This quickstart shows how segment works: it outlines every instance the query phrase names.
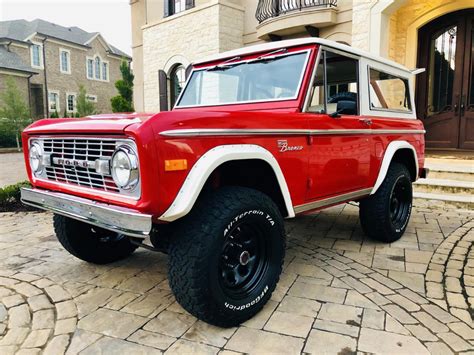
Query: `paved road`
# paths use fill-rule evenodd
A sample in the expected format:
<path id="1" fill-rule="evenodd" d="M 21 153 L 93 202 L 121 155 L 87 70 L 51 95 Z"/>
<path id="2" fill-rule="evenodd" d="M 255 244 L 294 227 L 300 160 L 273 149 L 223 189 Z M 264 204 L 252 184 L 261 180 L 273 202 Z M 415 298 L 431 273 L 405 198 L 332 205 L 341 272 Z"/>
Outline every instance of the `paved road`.
<path id="1" fill-rule="evenodd" d="M 207 325 L 185 312 L 176 302 L 169 288 L 167 278 L 167 256 L 140 249 L 127 260 L 104 266 L 91 265 L 76 259 L 63 250 L 53 235 L 51 215 L 47 213 L 0 214 L 0 354 L 9 354 L 25 349 L 53 354 L 71 353 L 91 354 L 187 353 L 285 353 L 289 354 L 308 353 L 353 354 L 357 351 L 375 353 L 447 354 L 471 351 L 474 347 L 474 330 L 472 326 L 474 287 L 474 214 L 424 205 L 416 205 L 406 234 L 403 239 L 389 246 L 366 239 L 360 230 L 357 207 L 346 205 L 287 221 L 288 246 L 284 272 L 272 299 L 258 315 L 238 328 L 221 329 Z"/>
<path id="2" fill-rule="evenodd" d="M 24 163 L 23 153 L 6 153 L 4 154 L 0 154 L 0 187 L 14 184 L 23 181 L 27 180 L 27 176 Z"/>

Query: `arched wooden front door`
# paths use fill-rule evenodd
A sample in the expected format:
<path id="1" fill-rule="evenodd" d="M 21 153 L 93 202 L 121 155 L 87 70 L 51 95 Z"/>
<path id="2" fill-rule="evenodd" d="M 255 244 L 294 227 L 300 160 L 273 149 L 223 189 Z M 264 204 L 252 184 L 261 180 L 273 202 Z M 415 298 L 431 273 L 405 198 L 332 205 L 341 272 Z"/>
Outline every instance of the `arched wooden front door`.
<path id="1" fill-rule="evenodd" d="M 418 116 L 423 120 L 427 131 L 426 138 L 427 147 L 440 148 L 474 149 L 474 9 L 468 9 L 449 14 L 433 21 L 421 28 L 419 32 L 418 61 L 418 68 L 426 68 L 426 72 L 418 76 L 416 93 Z"/>

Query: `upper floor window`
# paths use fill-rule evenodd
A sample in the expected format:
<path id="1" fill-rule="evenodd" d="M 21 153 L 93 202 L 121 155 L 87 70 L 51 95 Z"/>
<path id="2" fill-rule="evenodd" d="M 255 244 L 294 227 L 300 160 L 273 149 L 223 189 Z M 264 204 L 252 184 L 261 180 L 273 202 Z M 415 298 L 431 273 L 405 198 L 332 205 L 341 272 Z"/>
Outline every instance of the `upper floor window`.
<path id="1" fill-rule="evenodd" d="M 412 112 L 411 107 L 409 87 L 408 79 L 395 76 L 375 69 L 369 68 L 370 76 L 370 108 L 377 110 L 386 110 Z"/>
<path id="2" fill-rule="evenodd" d="M 95 79 L 99 79 L 101 78 L 100 74 L 101 68 L 101 61 L 99 57 L 96 57 L 95 60 Z"/>
<path id="3" fill-rule="evenodd" d="M 164 17 L 170 16 L 184 11 L 194 7 L 194 0 L 165 0 L 164 3 Z"/>
<path id="4" fill-rule="evenodd" d="M 38 68 L 42 68 L 43 66 L 42 48 L 42 44 L 33 44 L 30 49 L 31 53 L 31 63 L 32 67 Z"/>
<path id="5" fill-rule="evenodd" d="M 87 59 L 87 78 L 89 79 L 93 79 L 94 68 L 94 64 L 93 59 Z"/>
<path id="6" fill-rule="evenodd" d="M 354 115 L 358 114 L 358 60 L 353 58 L 327 51 L 323 51 L 317 68 L 311 95 L 311 100 L 307 111 L 313 112 L 331 114 L 337 112 L 341 114 Z"/>
<path id="7" fill-rule="evenodd" d="M 102 80 L 107 81 L 108 81 L 108 63 L 104 62 L 102 64 Z"/>
<path id="8" fill-rule="evenodd" d="M 87 63 L 86 67 L 87 71 L 87 78 L 91 80 L 105 81 L 109 81 L 109 62 L 103 61 L 99 55 L 95 55 L 94 57 L 87 57 Z"/>
<path id="9" fill-rule="evenodd" d="M 61 73 L 71 74 L 70 59 L 70 51 L 65 49 L 60 49 L 60 69 Z"/>

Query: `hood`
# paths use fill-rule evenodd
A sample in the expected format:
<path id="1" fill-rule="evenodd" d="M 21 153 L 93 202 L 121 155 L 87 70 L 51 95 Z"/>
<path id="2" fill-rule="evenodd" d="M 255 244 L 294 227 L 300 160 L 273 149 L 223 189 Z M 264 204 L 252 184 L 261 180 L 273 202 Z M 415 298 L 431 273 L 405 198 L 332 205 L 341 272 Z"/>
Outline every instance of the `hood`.
<path id="1" fill-rule="evenodd" d="M 50 134 L 63 133 L 95 133 L 100 132 L 121 134 L 129 126 L 133 124 L 140 124 L 151 118 L 155 114 L 141 113 L 131 113 L 129 114 L 118 113 L 114 114 L 104 114 L 89 116 L 81 118 L 42 119 L 33 123 L 23 131 L 28 134 L 46 133 Z"/>

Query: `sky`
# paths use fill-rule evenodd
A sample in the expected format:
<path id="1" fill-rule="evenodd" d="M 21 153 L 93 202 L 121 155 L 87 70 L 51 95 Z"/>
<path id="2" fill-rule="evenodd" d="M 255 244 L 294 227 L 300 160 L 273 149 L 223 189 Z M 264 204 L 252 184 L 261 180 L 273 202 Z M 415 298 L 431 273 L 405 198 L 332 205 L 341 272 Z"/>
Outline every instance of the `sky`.
<path id="1" fill-rule="evenodd" d="M 131 55 L 131 20 L 129 0 L 0 0 L 0 21 L 19 19 L 33 20 L 38 18 L 67 27 L 77 26 L 88 32 L 100 32 L 106 40 L 106 41 L 130 55 Z"/>

